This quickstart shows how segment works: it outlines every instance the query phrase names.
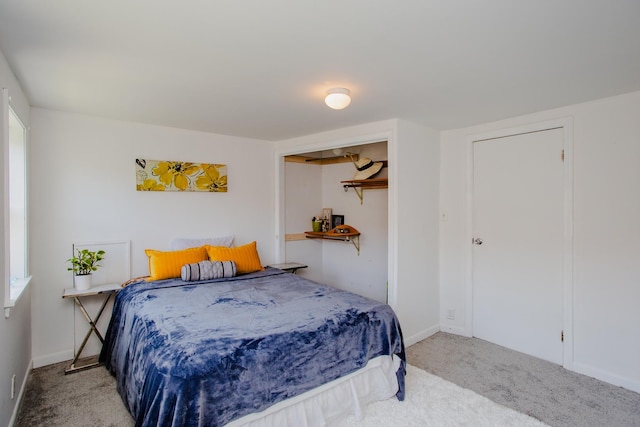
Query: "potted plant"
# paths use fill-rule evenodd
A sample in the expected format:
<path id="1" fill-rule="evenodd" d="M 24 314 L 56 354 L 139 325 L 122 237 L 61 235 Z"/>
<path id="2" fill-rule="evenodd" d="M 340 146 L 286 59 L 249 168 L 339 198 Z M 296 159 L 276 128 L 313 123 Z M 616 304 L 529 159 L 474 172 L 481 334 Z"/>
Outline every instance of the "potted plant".
<path id="1" fill-rule="evenodd" d="M 322 221 L 319 217 L 315 216 L 313 217 L 312 218 L 312 231 L 317 232 L 321 231 L 322 227 Z"/>
<path id="2" fill-rule="evenodd" d="M 91 286 L 92 272 L 97 270 L 101 266 L 97 263 L 104 258 L 105 250 L 92 251 L 85 249 L 77 249 L 77 255 L 67 260 L 73 266 L 68 268 L 69 271 L 73 271 L 74 275 L 74 285 L 76 289 L 83 290 L 89 289 Z"/>

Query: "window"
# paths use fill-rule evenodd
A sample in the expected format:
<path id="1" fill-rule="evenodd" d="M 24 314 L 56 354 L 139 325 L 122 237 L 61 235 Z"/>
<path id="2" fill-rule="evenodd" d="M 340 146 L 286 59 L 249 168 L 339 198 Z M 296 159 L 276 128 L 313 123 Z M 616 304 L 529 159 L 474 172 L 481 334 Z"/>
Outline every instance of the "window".
<path id="1" fill-rule="evenodd" d="M 4 176 L 5 184 L 4 198 L 5 232 L 5 250 L 5 308 L 14 306 L 30 280 L 28 269 L 28 232 L 27 209 L 27 129 L 14 111 L 8 104 L 8 97 L 5 89 L 4 94 L 5 127 L 9 130 L 4 132 L 4 153 L 6 157 L 4 165 L 7 169 Z"/>

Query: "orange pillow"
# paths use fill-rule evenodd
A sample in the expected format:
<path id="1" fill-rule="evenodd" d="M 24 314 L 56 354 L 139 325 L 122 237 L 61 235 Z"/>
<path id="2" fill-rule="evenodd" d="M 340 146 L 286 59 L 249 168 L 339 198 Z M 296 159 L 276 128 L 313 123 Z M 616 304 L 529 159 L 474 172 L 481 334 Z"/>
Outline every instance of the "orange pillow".
<path id="1" fill-rule="evenodd" d="M 150 276 L 148 281 L 158 280 L 181 277 L 181 267 L 186 264 L 195 263 L 208 260 L 207 252 L 204 246 L 200 247 L 192 248 L 176 251 L 165 252 L 148 249 L 144 251 L 148 257 L 149 273 Z"/>
<path id="2" fill-rule="evenodd" d="M 253 243 L 231 248 L 222 246 L 215 246 L 205 245 L 210 261 L 234 261 L 236 265 L 238 274 L 244 274 L 264 270 L 261 264 L 256 245 L 256 241 L 251 242 Z"/>

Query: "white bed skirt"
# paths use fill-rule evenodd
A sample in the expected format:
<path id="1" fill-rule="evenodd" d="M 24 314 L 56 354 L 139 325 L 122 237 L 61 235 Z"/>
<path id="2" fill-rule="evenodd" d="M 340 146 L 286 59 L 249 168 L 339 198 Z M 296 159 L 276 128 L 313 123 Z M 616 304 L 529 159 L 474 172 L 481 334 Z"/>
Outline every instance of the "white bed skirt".
<path id="1" fill-rule="evenodd" d="M 308 427 L 325 426 L 338 419 L 347 415 L 355 415 L 358 420 L 364 416 L 363 408 L 370 402 L 395 398 L 398 388 L 396 373 L 401 363 L 400 359 L 395 356 L 381 356 L 371 360 L 364 368 L 292 398 L 278 403 L 261 412 L 247 415 L 228 424 L 229 427 L 245 426 L 250 427 Z"/>

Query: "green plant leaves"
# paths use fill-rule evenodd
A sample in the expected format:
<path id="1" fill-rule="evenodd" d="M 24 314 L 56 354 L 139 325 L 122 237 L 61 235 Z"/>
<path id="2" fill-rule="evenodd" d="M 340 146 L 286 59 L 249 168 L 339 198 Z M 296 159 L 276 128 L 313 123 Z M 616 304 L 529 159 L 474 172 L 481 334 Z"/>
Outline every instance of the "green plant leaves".
<path id="1" fill-rule="evenodd" d="M 104 259 L 105 250 L 91 251 L 87 249 L 77 249 L 77 254 L 66 261 L 71 263 L 72 267 L 68 267 L 68 271 L 73 271 L 75 275 L 83 275 L 90 274 L 98 269 L 99 265 L 98 262 Z"/>

